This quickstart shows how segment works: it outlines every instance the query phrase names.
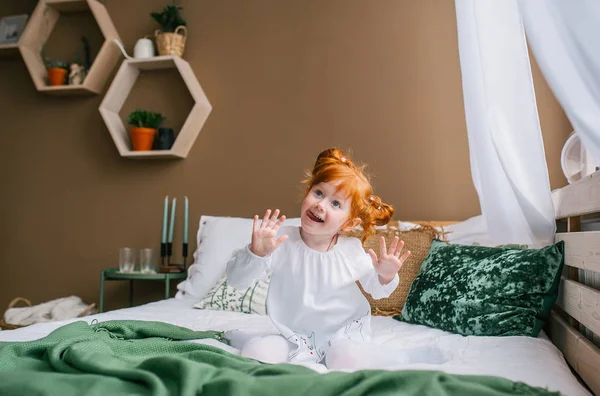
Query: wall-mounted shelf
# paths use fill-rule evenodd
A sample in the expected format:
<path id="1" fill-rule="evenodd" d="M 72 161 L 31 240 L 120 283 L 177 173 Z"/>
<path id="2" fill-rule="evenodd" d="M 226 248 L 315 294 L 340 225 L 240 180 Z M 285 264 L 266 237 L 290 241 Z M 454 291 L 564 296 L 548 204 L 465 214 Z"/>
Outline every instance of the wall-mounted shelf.
<path id="1" fill-rule="evenodd" d="M 119 69 L 100 106 L 99 110 L 121 156 L 137 159 L 152 159 L 185 158 L 195 141 L 211 111 L 212 107 L 188 62 L 177 56 L 159 56 L 146 59 L 132 59 L 124 61 Z M 119 114 L 141 71 L 148 71 L 170 68 L 176 68 L 180 74 L 190 93 L 195 103 L 170 150 L 132 151 L 128 130 L 121 119 Z"/>
<path id="2" fill-rule="evenodd" d="M 82 95 L 97 94 L 102 91 L 113 68 L 121 57 L 119 49 L 112 43 L 113 39 L 121 40 L 104 6 L 96 0 L 40 0 L 21 36 L 18 47 L 37 90 L 48 94 L 59 95 Z M 47 84 L 47 71 L 40 51 L 56 25 L 61 13 L 91 11 L 104 37 L 104 41 L 83 83 L 78 85 L 51 86 Z"/>
<path id="3" fill-rule="evenodd" d="M 4 57 L 5 56 L 12 56 L 19 53 L 18 47 L 19 47 L 18 43 L 13 43 L 15 44 L 0 44 L 0 56 Z"/>

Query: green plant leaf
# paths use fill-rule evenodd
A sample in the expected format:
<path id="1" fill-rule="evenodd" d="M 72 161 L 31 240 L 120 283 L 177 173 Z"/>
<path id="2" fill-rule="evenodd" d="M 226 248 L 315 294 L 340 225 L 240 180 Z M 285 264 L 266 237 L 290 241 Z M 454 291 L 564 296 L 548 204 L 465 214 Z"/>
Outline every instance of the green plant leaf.
<path id="1" fill-rule="evenodd" d="M 186 26 L 186 21 L 182 18 L 180 14 L 182 7 L 174 5 L 166 5 L 160 13 L 153 12 L 149 15 L 160 25 L 163 32 L 174 32 L 178 26 Z"/>
<path id="2" fill-rule="evenodd" d="M 162 114 L 144 110 L 137 109 L 130 113 L 127 118 L 127 123 L 132 126 L 136 127 L 147 128 L 152 128 L 156 129 L 166 118 Z"/>

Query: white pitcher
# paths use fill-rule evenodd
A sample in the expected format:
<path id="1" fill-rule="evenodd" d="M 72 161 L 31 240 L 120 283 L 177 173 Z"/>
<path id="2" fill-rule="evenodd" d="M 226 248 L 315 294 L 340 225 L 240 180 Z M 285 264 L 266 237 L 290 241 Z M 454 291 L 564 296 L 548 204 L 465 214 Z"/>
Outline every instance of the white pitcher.
<path id="1" fill-rule="evenodd" d="M 140 38 L 136 43 L 134 50 L 134 58 L 138 59 L 149 58 L 154 57 L 155 55 L 154 43 L 150 39 L 146 38 Z"/>

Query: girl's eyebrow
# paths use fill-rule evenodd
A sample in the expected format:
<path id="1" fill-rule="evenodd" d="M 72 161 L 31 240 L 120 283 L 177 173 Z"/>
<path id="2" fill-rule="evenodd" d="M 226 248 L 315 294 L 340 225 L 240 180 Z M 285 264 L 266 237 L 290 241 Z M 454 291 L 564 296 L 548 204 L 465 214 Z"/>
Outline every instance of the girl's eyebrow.
<path id="1" fill-rule="evenodd" d="M 322 182 L 317 185 L 317 189 L 324 190 L 328 190 L 328 192 L 332 191 L 334 192 L 330 195 L 339 201 L 341 201 L 341 203 L 345 203 L 347 201 L 347 197 L 339 190 L 336 190 L 336 188 L 326 183 Z"/>
<path id="2" fill-rule="evenodd" d="M 346 203 L 347 199 L 347 197 L 340 191 L 338 191 L 333 194 L 332 193 L 332 197 L 336 199 L 342 203 Z"/>

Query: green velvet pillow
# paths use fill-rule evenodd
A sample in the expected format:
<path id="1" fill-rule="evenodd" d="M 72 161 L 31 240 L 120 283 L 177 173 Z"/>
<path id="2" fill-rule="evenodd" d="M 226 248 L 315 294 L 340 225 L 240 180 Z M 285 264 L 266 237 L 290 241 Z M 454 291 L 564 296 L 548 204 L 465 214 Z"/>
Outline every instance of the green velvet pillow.
<path id="1" fill-rule="evenodd" d="M 564 241 L 539 249 L 525 249 L 510 247 L 491 247 L 454 245 L 435 239 L 410 290 L 399 320 L 428 326 L 463 335 L 496 336 L 537 336 L 549 315 L 558 293 L 558 286 L 564 262 Z"/>

